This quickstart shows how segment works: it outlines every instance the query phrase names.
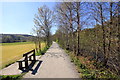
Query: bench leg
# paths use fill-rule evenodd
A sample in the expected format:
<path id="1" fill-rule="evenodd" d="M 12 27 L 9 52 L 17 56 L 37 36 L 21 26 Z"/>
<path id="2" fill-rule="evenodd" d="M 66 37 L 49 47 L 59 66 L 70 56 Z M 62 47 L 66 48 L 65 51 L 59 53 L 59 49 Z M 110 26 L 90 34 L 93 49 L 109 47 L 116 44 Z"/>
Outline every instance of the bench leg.
<path id="1" fill-rule="evenodd" d="M 32 56 L 31 57 L 30 55 L 29 60 L 32 61 Z"/>
<path id="2" fill-rule="evenodd" d="M 28 56 L 26 54 L 25 59 L 25 69 L 27 70 L 29 68 L 28 65 Z"/>
<path id="3" fill-rule="evenodd" d="M 33 56 L 33 60 L 36 61 L 35 51 L 34 50 Z"/>
<path id="4" fill-rule="evenodd" d="M 19 68 L 18 69 L 22 70 L 23 69 L 22 65 L 22 61 L 20 61 L 19 64 Z"/>
<path id="5" fill-rule="evenodd" d="M 25 63 L 25 68 L 26 70 L 29 69 L 28 62 L 28 60 L 26 60 Z"/>

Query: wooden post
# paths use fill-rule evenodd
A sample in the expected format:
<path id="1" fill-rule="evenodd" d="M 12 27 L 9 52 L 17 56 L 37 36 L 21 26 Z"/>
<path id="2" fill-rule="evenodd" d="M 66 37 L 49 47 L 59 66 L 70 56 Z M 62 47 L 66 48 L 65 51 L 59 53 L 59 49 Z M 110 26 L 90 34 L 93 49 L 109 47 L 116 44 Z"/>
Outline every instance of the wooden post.
<path id="1" fill-rule="evenodd" d="M 22 70 L 23 69 L 22 65 L 22 61 L 17 61 L 19 65 L 19 68 L 18 69 Z"/>
<path id="2" fill-rule="evenodd" d="M 26 54 L 25 57 L 25 69 L 28 69 L 28 58 Z"/>
<path id="3" fill-rule="evenodd" d="M 33 60 L 36 61 L 35 53 L 35 49 L 33 52 Z"/>
<path id="4" fill-rule="evenodd" d="M 32 56 L 30 56 L 29 59 L 29 61 L 32 61 Z"/>

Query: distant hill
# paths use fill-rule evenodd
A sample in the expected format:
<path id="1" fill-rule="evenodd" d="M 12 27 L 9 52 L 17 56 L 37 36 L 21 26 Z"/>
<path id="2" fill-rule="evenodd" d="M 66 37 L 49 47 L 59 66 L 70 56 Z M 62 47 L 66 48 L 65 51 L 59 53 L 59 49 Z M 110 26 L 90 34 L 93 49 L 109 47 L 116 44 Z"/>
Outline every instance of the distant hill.
<path id="1" fill-rule="evenodd" d="M 31 41 L 34 36 L 25 34 L 0 34 L 0 43 L 6 43 L 19 42 L 24 42 Z"/>

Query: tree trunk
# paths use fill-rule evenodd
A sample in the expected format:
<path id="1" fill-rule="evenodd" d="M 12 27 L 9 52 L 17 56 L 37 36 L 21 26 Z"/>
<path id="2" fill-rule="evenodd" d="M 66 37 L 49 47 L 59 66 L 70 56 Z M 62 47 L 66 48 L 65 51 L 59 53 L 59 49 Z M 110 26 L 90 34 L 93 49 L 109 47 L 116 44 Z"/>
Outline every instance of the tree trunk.
<path id="1" fill-rule="evenodd" d="M 112 13 L 113 15 L 112 8 L 113 3 L 111 1 L 110 3 L 110 18 L 109 31 L 109 37 L 108 50 L 109 52 L 108 55 L 109 58 L 109 54 L 113 53 L 111 51 L 111 38 L 112 32 L 111 32 L 113 25 L 113 18 Z"/>
<path id="2" fill-rule="evenodd" d="M 79 11 L 80 6 L 80 2 L 77 2 L 77 22 L 78 26 L 77 31 L 77 41 L 78 39 L 77 44 L 77 57 L 80 53 L 81 56 L 80 51 L 80 28 L 81 30 L 80 25 L 80 12 L 79 14 L 80 9 Z"/>
<path id="3" fill-rule="evenodd" d="M 102 36 L 103 40 L 103 52 L 105 56 L 104 58 L 104 62 L 103 62 L 106 67 L 107 64 L 107 60 L 108 60 L 106 52 L 106 41 L 105 37 L 106 39 L 105 34 L 104 22 L 103 17 L 103 7 L 101 3 L 100 5 L 100 10 L 101 22 L 103 34 Z"/>

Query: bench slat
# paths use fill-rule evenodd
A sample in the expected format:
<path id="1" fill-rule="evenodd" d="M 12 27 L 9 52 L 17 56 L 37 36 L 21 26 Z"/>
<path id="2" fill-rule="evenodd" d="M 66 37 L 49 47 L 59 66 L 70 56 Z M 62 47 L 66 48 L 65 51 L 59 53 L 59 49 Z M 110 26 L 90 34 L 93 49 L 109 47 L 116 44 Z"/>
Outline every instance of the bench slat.
<path id="1" fill-rule="evenodd" d="M 35 52 L 35 49 L 33 49 L 33 50 L 24 54 L 23 53 L 23 57 L 33 52 Z"/>

